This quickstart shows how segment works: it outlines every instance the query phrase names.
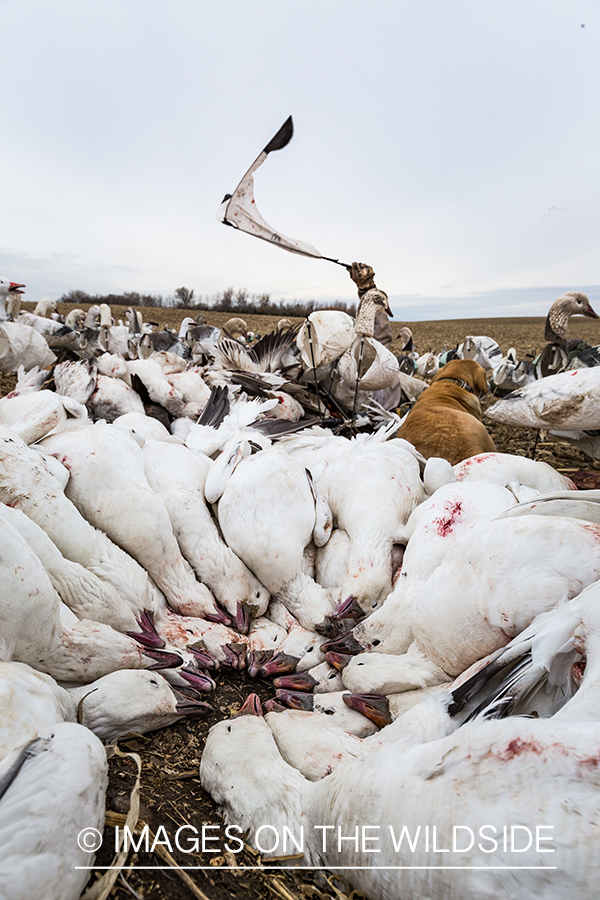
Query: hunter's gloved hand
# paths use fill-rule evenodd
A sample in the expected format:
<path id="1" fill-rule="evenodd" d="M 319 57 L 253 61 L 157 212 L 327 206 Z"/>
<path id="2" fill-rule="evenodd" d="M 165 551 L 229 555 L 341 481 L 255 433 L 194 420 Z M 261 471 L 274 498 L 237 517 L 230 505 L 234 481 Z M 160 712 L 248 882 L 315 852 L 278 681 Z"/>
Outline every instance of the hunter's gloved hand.
<path id="1" fill-rule="evenodd" d="M 368 290 L 376 287 L 374 280 L 374 270 L 368 265 L 363 263 L 353 262 L 350 272 L 350 276 L 357 286 L 359 298 Z"/>

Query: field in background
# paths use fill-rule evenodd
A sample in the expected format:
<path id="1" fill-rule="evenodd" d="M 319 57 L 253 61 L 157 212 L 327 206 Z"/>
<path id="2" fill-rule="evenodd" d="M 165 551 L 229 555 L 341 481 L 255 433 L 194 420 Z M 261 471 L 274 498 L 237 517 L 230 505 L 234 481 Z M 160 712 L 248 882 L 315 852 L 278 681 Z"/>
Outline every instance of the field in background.
<path id="1" fill-rule="evenodd" d="M 408 325 L 413 332 L 416 349 L 420 352 L 432 351 L 439 352 L 445 347 L 450 348 L 461 342 L 466 335 L 486 335 L 495 339 L 504 353 L 512 346 L 516 348 L 518 359 L 525 358 L 528 354 L 535 355 L 544 347 L 544 317 L 513 317 L 509 318 L 479 318 L 417 322 L 405 322 L 397 318 L 390 320 L 395 337 L 403 325 Z M 190 315 L 194 318 L 198 311 L 155 307 L 136 307 L 145 320 L 178 329 L 183 318 Z M 600 344 L 600 320 L 576 317 L 571 320 L 569 334 L 583 339 L 593 345 Z M 279 318 L 274 316 L 251 316 L 243 316 L 250 330 L 264 334 L 274 329 Z M 237 315 L 236 311 L 226 312 L 203 311 L 209 325 L 220 327 L 230 318 Z M 112 306 L 114 320 L 125 319 L 126 306 Z M 72 304 L 61 303 L 58 310 L 64 315 L 76 306 Z M 34 303 L 22 303 L 23 310 L 33 310 Z M 302 319 L 290 317 L 291 322 L 301 322 Z M 392 349 L 399 352 L 399 345 L 395 342 Z"/>
<path id="2" fill-rule="evenodd" d="M 182 722 L 161 731 L 120 741 L 121 748 L 139 753 L 142 762 L 140 817 L 155 833 L 162 825 L 171 839 L 180 825 L 191 825 L 200 830 L 203 825 L 219 825 L 220 817 L 211 797 L 199 786 L 198 765 L 210 725 L 235 713 L 250 691 L 257 691 L 263 701 L 275 695 L 270 682 L 251 681 L 245 672 L 232 674 L 222 669 L 215 673 L 217 690 L 207 698 L 215 710 L 206 719 Z M 135 869 L 124 873 L 129 888 L 119 879 L 110 897 L 125 900 L 134 894 L 147 900 L 188 900 L 191 896 L 212 900 L 263 900 L 267 897 L 277 900 L 345 900 L 350 894 L 342 882 L 323 872 L 283 870 L 226 871 L 228 865 L 256 866 L 259 861 L 254 851 L 246 850 L 238 856 L 175 853 L 179 865 L 211 867 L 206 871 L 189 871 L 197 892 L 184 885 L 174 871 Z M 438 352 L 456 345 L 467 335 L 488 335 L 498 341 L 504 353 L 513 345 L 520 359 L 535 354 L 544 346 L 544 318 L 500 318 L 405 323 L 391 320 L 395 336 L 404 323 L 411 327 L 417 350 Z M 487 425 L 500 451 L 530 456 L 535 446 L 535 457 L 565 471 L 580 469 L 600 470 L 600 465 L 565 442 L 556 443 L 534 430 Z M 105 845 L 97 856 L 97 866 L 109 866 L 113 858 L 114 824 L 123 824 L 129 805 L 129 794 L 135 782 L 136 767 L 130 757 L 113 757 L 110 762 L 110 781 L 107 799 L 111 827 L 105 830 Z M 177 328 L 189 311 L 180 309 L 140 308 L 145 320 Z M 591 344 L 600 344 L 600 321 L 578 318 L 571 321 L 570 335 L 583 337 Z M 249 329 L 264 334 L 274 329 L 278 317 L 245 316 Z M 164 860 L 142 851 L 131 854 L 128 862 L 138 867 L 164 865 Z M 206 312 L 208 323 L 220 327 L 235 313 Z M 113 307 L 114 319 L 124 318 L 125 307 Z M 10 389 L 15 380 L 12 376 L 3 379 L 3 391 Z M 65 314 L 74 306 L 60 303 L 60 312 Z M 486 398 L 483 405 L 488 407 L 495 398 Z M 24 309 L 31 309 L 33 304 L 23 304 Z M 224 843 L 221 835 L 217 847 Z M 98 870 L 92 877 L 104 874 Z"/>

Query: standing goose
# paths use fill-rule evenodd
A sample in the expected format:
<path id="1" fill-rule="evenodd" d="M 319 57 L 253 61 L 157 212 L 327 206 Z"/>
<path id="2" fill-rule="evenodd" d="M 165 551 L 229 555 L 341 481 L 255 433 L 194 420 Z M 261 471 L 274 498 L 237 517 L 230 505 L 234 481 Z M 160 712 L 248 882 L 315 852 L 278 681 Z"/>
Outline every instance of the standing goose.
<path id="1" fill-rule="evenodd" d="M 7 314 L 6 305 L 8 300 L 10 302 L 24 293 L 22 289 L 26 286 L 23 284 L 13 282 L 5 277 L 0 277 L 0 321 L 6 320 Z M 12 316 L 12 309 L 10 313 Z"/>

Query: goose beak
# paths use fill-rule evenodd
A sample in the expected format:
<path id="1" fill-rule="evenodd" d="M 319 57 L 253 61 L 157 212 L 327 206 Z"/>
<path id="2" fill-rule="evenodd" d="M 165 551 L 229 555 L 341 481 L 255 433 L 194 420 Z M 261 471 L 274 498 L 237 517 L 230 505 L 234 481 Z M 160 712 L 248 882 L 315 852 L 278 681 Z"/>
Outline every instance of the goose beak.
<path id="1" fill-rule="evenodd" d="M 341 601 L 337 606 L 333 615 L 333 619 L 340 619 L 349 618 L 354 619 L 363 618 L 366 614 L 356 599 L 351 594 L 345 601 Z"/>
<path id="2" fill-rule="evenodd" d="M 337 637 L 322 644 L 320 648 L 322 652 L 332 651 L 336 653 L 342 653 L 352 655 L 356 655 L 365 651 L 365 647 L 357 641 L 351 633 L 347 632 Z"/>
<path id="3" fill-rule="evenodd" d="M 27 287 L 23 284 L 22 284 L 10 282 L 9 291 L 9 293 L 16 293 L 20 294 L 24 292 L 20 289 Z"/>
<path id="4" fill-rule="evenodd" d="M 286 711 L 288 708 L 273 699 L 269 699 L 263 706 L 265 714 L 269 712 L 277 712 L 277 713 Z"/>
<path id="5" fill-rule="evenodd" d="M 187 646 L 186 649 L 191 652 L 200 668 L 213 669 L 219 669 L 219 663 L 209 652 L 203 644 L 199 642 L 199 643 Z"/>
<path id="6" fill-rule="evenodd" d="M 340 633 L 341 627 L 339 622 L 335 620 L 335 618 L 330 616 L 326 616 L 321 624 L 315 625 L 315 631 L 325 637 L 334 638 Z"/>
<path id="7" fill-rule="evenodd" d="M 310 711 L 314 711 L 314 695 L 308 693 L 283 690 L 277 690 L 275 699 L 289 708 L 297 710 Z"/>
<path id="8" fill-rule="evenodd" d="M 236 717 L 246 715 L 253 715 L 261 717 L 263 716 L 263 712 L 260 700 L 256 693 L 251 693 L 246 699 L 238 711 L 233 717 Z"/>
<path id="9" fill-rule="evenodd" d="M 589 317 L 595 318 L 599 318 L 598 314 L 593 310 L 591 306 L 588 306 L 588 308 L 584 314 L 585 315 Z"/>
<path id="10" fill-rule="evenodd" d="M 374 694 L 343 694 L 342 697 L 344 703 L 351 708 L 361 713 L 368 718 L 381 729 L 386 725 L 391 724 L 392 720 L 387 699 L 384 695 Z"/>
<path id="11" fill-rule="evenodd" d="M 143 655 L 156 661 L 152 665 L 144 667 L 151 671 L 172 668 L 177 668 L 183 665 L 183 659 L 178 654 L 156 649 L 148 648 L 144 648 Z"/>
<path id="12" fill-rule="evenodd" d="M 226 658 L 221 664 L 224 667 L 230 668 L 241 671 L 245 668 L 246 646 L 244 643 L 240 642 L 235 644 L 229 643 L 225 644 L 222 648 Z"/>
<path id="13" fill-rule="evenodd" d="M 188 667 L 179 670 L 179 674 L 196 690 L 202 692 L 212 692 L 216 687 L 215 682 L 206 674 L 199 671 L 195 671 Z"/>
<path id="14" fill-rule="evenodd" d="M 284 652 L 264 651 L 249 652 L 247 656 L 248 674 L 252 677 L 272 677 L 275 675 L 283 675 L 295 671 L 299 661 L 298 657 L 289 655 Z"/>
<path id="15" fill-rule="evenodd" d="M 145 647 L 157 649 L 164 648 L 165 643 L 158 633 L 154 624 L 153 613 L 150 611 L 144 610 L 137 621 L 140 628 L 140 632 L 127 632 L 127 635 L 133 638 Z"/>
<path id="16" fill-rule="evenodd" d="M 205 619 L 212 622 L 225 625 L 229 627 L 232 624 L 231 619 L 223 610 L 217 607 L 215 612 L 208 613 L 205 615 Z"/>
<path id="17" fill-rule="evenodd" d="M 177 701 L 176 706 L 176 712 L 182 716 L 203 716 L 213 711 L 212 707 L 204 701 L 194 699 L 173 688 L 172 689 Z"/>
<path id="18" fill-rule="evenodd" d="M 318 685 L 318 681 L 307 672 L 303 672 L 280 676 L 274 679 L 273 683 L 276 688 L 297 691 L 312 692 L 314 687 Z"/>
<path id="19" fill-rule="evenodd" d="M 325 653 L 325 661 L 329 663 L 334 668 L 339 672 L 343 671 L 350 661 L 352 655 L 331 651 Z"/>
<path id="20" fill-rule="evenodd" d="M 236 613 L 233 620 L 233 627 L 241 634 L 247 634 L 249 629 L 251 616 L 247 607 L 244 603 L 238 602 L 237 604 Z"/>

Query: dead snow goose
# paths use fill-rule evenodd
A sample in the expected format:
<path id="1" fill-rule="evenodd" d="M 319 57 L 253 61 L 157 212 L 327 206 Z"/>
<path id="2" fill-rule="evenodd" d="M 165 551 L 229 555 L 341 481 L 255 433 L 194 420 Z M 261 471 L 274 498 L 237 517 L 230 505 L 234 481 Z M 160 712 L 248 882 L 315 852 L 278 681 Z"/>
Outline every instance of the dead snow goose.
<path id="1" fill-rule="evenodd" d="M 133 557 L 151 576 L 155 583 L 164 593 L 172 608 L 184 615 L 211 617 L 222 621 L 226 618 L 217 608 L 208 589 L 196 580 L 190 567 L 180 553 L 164 501 L 151 489 L 145 474 L 142 450 L 128 430 L 102 422 L 70 432 L 61 439 L 59 434 L 45 439 L 43 448 L 66 466 L 70 473 L 67 495 L 87 520 L 102 530 L 119 546 Z"/>
<path id="2" fill-rule="evenodd" d="M 137 627 L 136 617 L 131 609 L 111 584 L 104 582 L 92 572 L 76 562 L 66 559 L 40 526 L 18 509 L 0 503 L 0 518 L 19 531 L 43 565 L 55 589 L 65 604 L 81 619 L 89 619 L 106 624 L 122 632 L 135 631 Z"/>
<path id="3" fill-rule="evenodd" d="M 2 712 L 2 722 L 0 726 L 0 760 L 12 750 L 35 737 L 41 730 L 61 721 L 77 722 L 92 730 L 102 741 L 112 741 L 130 732 L 141 733 L 161 728 L 192 714 L 204 715 L 210 707 L 201 701 L 186 700 L 181 694 L 178 698 L 164 678 L 156 672 L 127 669 L 110 673 L 86 685 L 66 688 L 58 685 L 52 677 L 37 671 L 25 664 L 14 662 L 0 662 L 0 708 Z"/>
<path id="4" fill-rule="evenodd" d="M 302 571 L 304 549 L 314 537 L 317 544 L 324 544 L 329 535 L 330 523 L 326 509 L 315 504 L 315 497 L 305 469 L 280 449 L 270 448 L 240 461 L 233 469 L 218 503 L 218 519 L 226 542 L 271 594 L 282 600 L 304 628 L 315 630 L 333 610 L 331 595 Z"/>
<path id="5" fill-rule="evenodd" d="M 562 431 L 594 430 L 600 428 L 600 415 L 598 411 L 598 400 L 600 389 L 600 368 L 594 367 L 566 371 L 539 379 L 512 393 L 500 400 L 487 410 L 486 416 L 494 422 L 525 427 L 556 429 Z"/>
<path id="6" fill-rule="evenodd" d="M 65 557 L 89 569 L 102 580 L 111 584 L 132 609 L 137 618 L 145 610 L 159 611 L 165 604 L 164 598 L 150 580 L 147 573 L 126 553 L 118 547 L 101 531 L 91 526 L 65 495 L 62 484 L 40 454 L 28 446 L 9 428 L 0 425 L 0 459 L 2 463 L 0 479 L 0 500 L 8 505 L 18 508 L 43 529 Z"/>
<path id="7" fill-rule="evenodd" d="M 280 840 L 261 844 L 264 856 L 290 852 L 295 847 L 282 847 L 284 826 L 295 837 L 304 836 L 303 849 L 306 865 L 349 867 L 345 873 L 350 885 L 374 900 L 403 896 L 424 900 L 481 900 L 482 892 L 504 900 L 517 896 L 553 900 L 556 896 L 556 870 L 547 878 L 540 878 L 539 866 L 549 865 L 539 842 L 516 854 L 502 846 L 503 827 L 507 822 L 523 824 L 535 835 L 536 825 L 550 823 L 554 826 L 553 861 L 559 866 L 561 887 L 574 897 L 593 897 L 598 871 L 596 847 L 599 835 L 600 794 L 594 772 L 586 769 L 585 760 L 596 759 L 600 725 L 586 722 L 578 732 L 553 720 L 518 719 L 471 723 L 448 736 L 408 747 L 400 740 L 341 766 L 328 777 L 312 784 L 282 759 L 266 721 L 257 716 L 245 715 L 212 727 L 204 750 L 200 769 L 202 785 L 224 809 L 225 821 L 249 832 L 249 842 L 255 846 L 262 841 L 258 829 L 267 823 Z M 425 824 L 438 826 L 438 838 L 452 841 L 452 825 L 466 822 L 477 837 L 470 846 L 460 843 L 460 870 L 424 872 L 414 867 L 429 867 L 433 860 L 425 835 Z M 496 838 L 494 861 L 496 866 L 518 866 L 507 886 L 506 871 L 489 870 L 488 844 L 478 839 L 491 834 Z M 352 835 L 365 824 L 376 826 L 367 832 L 373 843 L 367 846 L 338 840 L 338 835 Z M 404 825 L 415 844 L 397 842 Z M 323 822 L 334 827 L 324 840 Z M 374 865 L 372 849 L 380 850 Z"/>
<path id="8" fill-rule="evenodd" d="M 46 900 L 77 900 L 88 878 L 94 855 L 81 849 L 76 836 L 84 829 L 103 830 L 105 795 L 108 780 L 106 754 L 101 742 L 90 730 L 74 723 L 58 723 L 46 729 L 36 738 L 7 757 L 0 765 L 0 894 L 11 900 L 30 900 L 35 897 L 42 897 Z"/>
<path id="9" fill-rule="evenodd" d="M 99 623 L 88 621 L 77 621 L 65 626 L 61 620 L 61 603 L 42 565 L 22 536 L 3 520 L 0 524 L 4 553 L 1 573 L 4 592 L 0 609 L 0 630 L 15 660 L 26 663 L 62 681 L 88 682 L 119 668 L 144 668 L 148 660 L 144 650 L 131 638 Z M 169 664 L 180 664 L 181 660 L 163 655 L 161 660 Z"/>
<path id="10" fill-rule="evenodd" d="M 264 614 L 269 601 L 269 593 L 222 539 L 204 499 L 204 486 L 212 462 L 184 446 L 149 439 L 143 446 L 144 469 L 151 487 L 164 500 L 181 553 L 192 567 L 198 579 L 207 585 L 219 602 L 231 615 L 239 630 L 246 632 L 250 618 Z"/>
<path id="11" fill-rule="evenodd" d="M 557 472 L 547 463 L 531 460 L 518 455 L 499 453 L 484 453 L 472 457 L 454 466 L 457 482 L 484 481 L 493 482 L 505 486 L 515 483 L 525 485 L 543 493 L 556 490 L 576 490 L 574 483 L 567 477 Z"/>

